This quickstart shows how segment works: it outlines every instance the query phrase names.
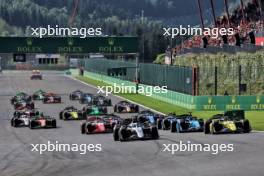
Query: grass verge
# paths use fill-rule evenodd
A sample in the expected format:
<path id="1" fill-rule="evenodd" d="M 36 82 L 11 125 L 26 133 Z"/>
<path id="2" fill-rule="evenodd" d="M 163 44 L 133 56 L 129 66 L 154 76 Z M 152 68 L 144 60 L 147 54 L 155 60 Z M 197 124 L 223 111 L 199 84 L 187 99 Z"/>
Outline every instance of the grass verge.
<path id="1" fill-rule="evenodd" d="M 171 112 L 175 112 L 177 114 L 187 113 L 191 111 L 190 110 L 168 103 L 149 97 L 143 95 L 135 94 L 115 94 L 117 95 L 125 98 L 153 109 L 163 113 L 167 114 Z M 264 111 L 247 111 L 245 116 L 249 119 L 254 130 L 260 130 L 264 131 Z M 104 82 L 96 80 L 86 77 L 76 76 L 77 79 L 92 85 L 97 86 L 111 86 L 109 85 Z M 222 113 L 223 112 L 209 111 L 194 111 L 193 114 L 198 117 L 200 118 L 207 119 L 211 117 L 213 115 L 218 113 Z"/>

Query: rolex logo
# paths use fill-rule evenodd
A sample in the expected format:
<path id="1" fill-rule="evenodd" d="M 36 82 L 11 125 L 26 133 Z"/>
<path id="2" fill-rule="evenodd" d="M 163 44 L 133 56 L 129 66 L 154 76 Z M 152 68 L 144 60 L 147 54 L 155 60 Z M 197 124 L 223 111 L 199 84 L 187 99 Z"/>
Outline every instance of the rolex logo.
<path id="1" fill-rule="evenodd" d="M 233 104 L 236 103 L 236 97 L 234 95 L 232 98 L 232 102 Z"/>
<path id="2" fill-rule="evenodd" d="M 69 38 L 68 41 L 68 45 L 71 46 L 74 44 L 74 40 L 71 38 Z"/>
<path id="3" fill-rule="evenodd" d="M 110 46 L 114 45 L 115 39 L 111 38 L 108 39 L 108 43 Z"/>
<path id="4" fill-rule="evenodd" d="M 212 97 L 209 97 L 208 100 L 208 104 L 212 104 Z"/>
<path id="5" fill-rule="evenodd" d="M 256 97 L 256 102 L 259 103 L 261 102 L 261 97 L 259 96 Z"/>
<path id="6" fill-rule="evenodd" d="M 32 45 L 33 41 L 33 39 L 31 38 L 27 38 L 26 41 L 27 45 L 30 46 Z"/>

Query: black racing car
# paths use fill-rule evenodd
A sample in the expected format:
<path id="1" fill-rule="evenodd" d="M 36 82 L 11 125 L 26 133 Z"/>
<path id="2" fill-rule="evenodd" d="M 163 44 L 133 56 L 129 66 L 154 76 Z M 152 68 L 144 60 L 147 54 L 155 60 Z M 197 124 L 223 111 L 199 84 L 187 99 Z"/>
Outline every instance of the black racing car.
<path id="1" fill-rule="evenodd" d="M 81 120 L 85 119 L 83 115 L 83 111 L 79 110 L 76 108 L 72 106 L 68 106 L 70 107 L 67 107 L 60 112 L 59 114 L 59 118 L 63 120 Z"/>
<path id="2" fill-rule="evenodd" d="M 144 111 L 140 111 L 138 115 L 134 116 L 134 119 L 138 120 L 136 121 L 140 121 L 142 122 L 147 121 L 152 124 L 154 125 L 158 125 L 158 121 L 159 122 L 163 120 L 165 116 L 160 114 L 155 113 L 149 110 L 142 110 Z"/>
<path id="3" fill-rule="evenodd" d="M 82 95 L 80 99 L 79 102 L 81 104 L 93 105 L 93 101 L 94 95 L 89 93 L 85 93 L 83 94 Z"/>
<path id="4" fill-rule="evenodd" d="M 19 92 L 13 97 L 12 97 L 10 101 L 13 106 L 16 102 L 20 101 L 31 102 L 32 98 L 31 96 L 23 92 Z"/>
<path id="5" fill-rule="evenodd" d="M 114 108 L 114 112 L 121 113 L 135 113 L 139 112 L 139 106 L 131 103 L 127 101 L 121 101 L 115 105 Z"/>
<path id="6" fill-rule="evenodd" d="M 71 100 L 80 100 L 83 95 L 83 92 L 79 90 L 75 90 L 77 91 L 72 91 L 74 92 L 70 93 L 69 98 Z"/>
<path id="7" fill-rule="evenodd" d="M 42 99 L 43 103 L 61 103 L 62 101 L 61 102 L 61 97 L 60 96 L 53 93 L 46 93 L 44 96 L 43 101 Z"/>
<path id="8" fill-rule="evenodd" d="M 92 100 L 93 104 L 93 105 L 100 106 L 112 106 L 112 102 L 111 99 L 105 97 L 101 95 L 97 95 L 99 96 L 94 96 Z"/>

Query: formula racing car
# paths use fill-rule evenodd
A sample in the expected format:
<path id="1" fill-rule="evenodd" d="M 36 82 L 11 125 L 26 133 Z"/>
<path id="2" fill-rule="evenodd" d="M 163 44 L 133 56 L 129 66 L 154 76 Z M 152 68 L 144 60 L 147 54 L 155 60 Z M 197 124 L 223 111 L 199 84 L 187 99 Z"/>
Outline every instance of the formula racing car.
<path id="1" fill-rule="evenodd" d="M 192 116 L 191 112 L 190 114 L 185 114 L 177 116 L 176 117 L 171 123 L 171 127 L 170 128 L 171 132 L 176 132 L 180 133 L 183 132 L 203 132 L 204 128 L 204 123 L 203 119 L 199 119 L 196 117 Z"/>
<path id="2" fill-rule="evenodd" d="M 34 109 L 35 110 L 30 110 L 16 111 L 15 110 L 14 115 L 11 120 L 11 126 L 16 127 L 22 127 L 29 126 L 29 121 L 31 117 L 42 115 L 44 113 L 39 112 L 38 110 Z"/>
<path id="3" fill-rule="evenodd" d="M 112 102 L 111 99 L 105 97 L 101 95 L 97 95 L 99 96 L 94 96 L 92 100 L 93 105 L 100 106 L 112 106 Z"/>
<path id="4" fill-rule="evenodd" d="M 68 106 L 70 107 L 67 107 L 59 113 L 59 118 L 63 120 L 81 120 L 85 119 L 83 115 L 83 111 L 79 110 L 76 108 L 72 106 Z"/>
<path id="5" fill-rule="evenodd" d="M 32 96 L 33 100 L 43 100 L 45 96 L 46 92 L 40 89 L 41 90 L 36 90 L 38 91 L 34 92 Z"/>
<path id="6" fill-rule="evenodd" d="M 14 109 L 17 110 L 32 109 L 36 108 L 35 107 L 34 102 L 30 101 L 31 102 L 27 102 L 23 100 L 20 100 L 14 103 Z"/>
<path id="7" fill-rule="evenodd" d="M 88 106 L 83 107 L 82 111 L 84 119 L 85 118 L 88 116 L 100 115 L 104 115 L 108 114 L 108 112 L 107 107 L 99 106 L 92 106 L 86 105 Z"/>
<path id="8" fill-rule="evenodd" d="M 93 105 L 93 99 L 94 95 L 89 93 L 86 93 L 82 94 L 82 95 L 80 99 L 79 98 L 79 103 L 82 104 Z"/>
<path id="9" fill-rule="evenodd" d="M 139 106 L 131 103 L 127 101 L 121 101 L 115 105 L 114 108 L 114 112 L 121 113 L 135 113 L 139 112 Z"/>
<path id="10" fill-rule="evenodd" d="M 148 121 L 150 123 L 154 125 L 158 125 L 158 122 L 160 122 L 164 119 L 164 115 L 158 114 L 153 112 L 149 110 L 143 110 L 145 111 L 140 111 L 139 114 L 133 117 L 134 121 L 136 120 L 137 121 L 144 122 Z"/>
<path id="11" fill-rule="evenodd" d="M 120 123 L 115 125 L 114 129 L 113 134 L 114 141 L 120 141 L 137 140 L 156 139 L 160 138 L 159 137 L 159 135 L 158 130 L 156 126 L 152 124 L 147 122 L 143 123 L 138 121 L 136 121 L 129 119 L 125 119 Z"/>
<path id="12" fill-rule="evenodd" d="M 100 116 L 92 116 L 88 117 L 86 121 L 81 124 L 81 133 L 84 134 L 102 133 L 112 133 L 113 131 L 114 126 L 119 123 L 120 123 L 121 119 L 121 118 L 115 115 L 111 114 L 106 114 L 108 115 Z"/>
<path id="13" fill-rule="evenodd" d="M 171 128 L 171 126 L 172 122 L 176 121 L 177 118 L 175 113 L 171 113 L 169 114 L 162 119 L 158 119 L 157 122 L 158 129 L 166 130 L 170 130 Z"/>
<path id="14" fill-rule="evenodd" d="M 13 97 L 12 97 L 10 101 L 13 106 L 16 102 L 21 101 L 22 101 L 22 100 L 26 102 L 30 102 L 32 99 L 32 97 L 27 94 L 23 92 L 19 92 Z"/>
<path id="15" fill-rule="evenodd" d="M 74 92 L 70 93 L 69 98 L 71 100 L 80 100 L 83 95 L 83 92 L 79 90 L 75 90 L 77 91 L 72 91 Z"/>
<path id="16" fill-rule="evenodd" d="M 55 128 L 57 127 L 56 123 L 56 119 L 48 116 L 38 115 L 40 116 L 37 116 L 30 118 L 29 123 L 29 128 L 31 129 L 46 128 Z"/>
<path id="17" fill-rule="evenodd" d="M 219 114 L 215 115 L 211 118 L 205 122 L 205 131 L 204 129 L 205 134 L 214 134 L 233 133 L 248 133 L 251 131 L 251 127 L 250 123 L 248 119 L 245 119 L 245 112 L 242 110 L 231 110 L 233 111 L 228 111 L 223 114 Z"/>
<path id="18" fill-rule="evenodd" d="M 33 70 L 30 78 L 32 80 L 37 80 L 35 79 L 42 80 L 42 75 L 40 71 L 38 70 Z"/>
<path id="19" fill-rule="evenodd" d="M 61 103 L 61 97 L 60 96 L 53 93 L 46 93 L 44 96 L 43 101 L 42 99 L 43 103 Z"/>

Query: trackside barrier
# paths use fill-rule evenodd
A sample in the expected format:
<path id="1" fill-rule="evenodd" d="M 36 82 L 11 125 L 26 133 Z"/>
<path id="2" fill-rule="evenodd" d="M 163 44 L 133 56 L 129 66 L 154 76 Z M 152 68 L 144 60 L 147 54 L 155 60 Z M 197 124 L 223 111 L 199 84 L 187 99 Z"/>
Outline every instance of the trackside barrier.
<path id="1" fill-rule="evenodd" d="M 154 93 L 149 97 L 168 103 L 173 104 L 186 109 L 200 111 L 221 111 L 230 110 L 241 109 L 249 111 L 264 111 L 264 95 L 250 96 L 193 96 L 172 91 L 168 91 L 167 93 Z M 124 86 L 137 86 L 134 82 L 127 81 L 99 74 L 85 71 L 84 76 L 93 79 L 104 82 L 111 85 L 115 84 L 120 86 L 121 84 Z M 71 70 L 73 76 L 79 75 L 77 70 Z M 149 86 L 141 84 L 140 85 L 144 87 L 146 93 Z"/>

